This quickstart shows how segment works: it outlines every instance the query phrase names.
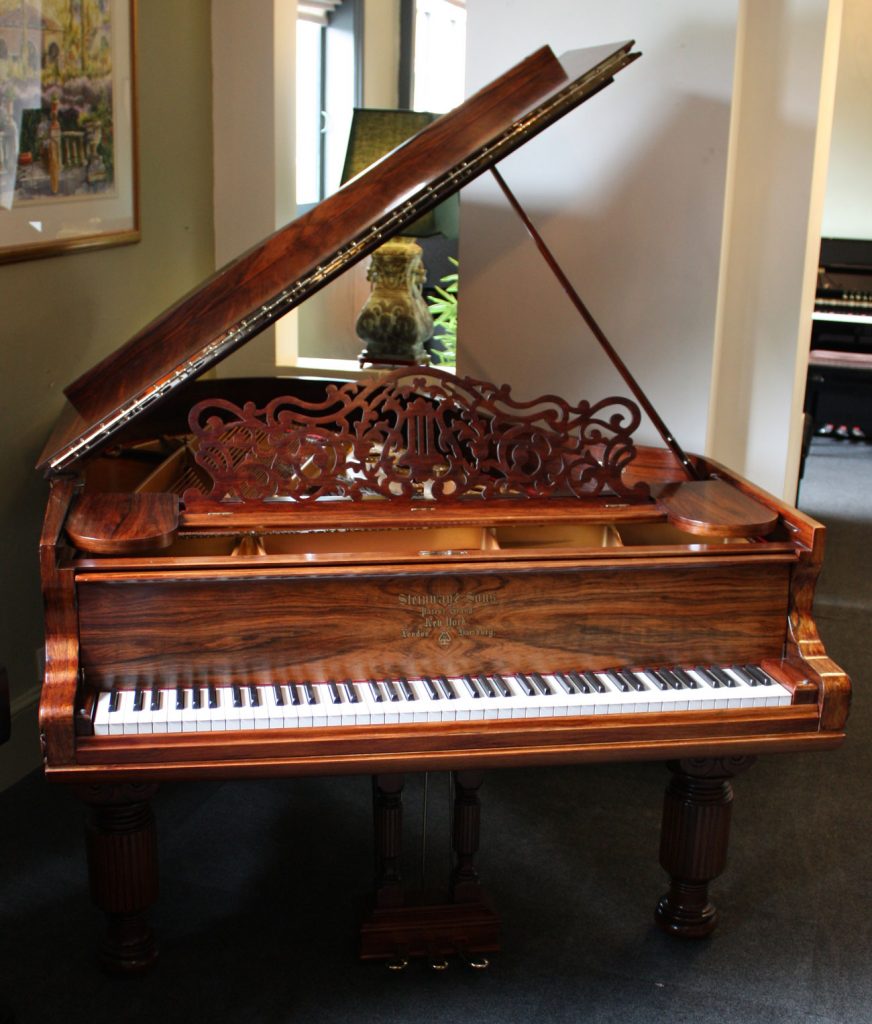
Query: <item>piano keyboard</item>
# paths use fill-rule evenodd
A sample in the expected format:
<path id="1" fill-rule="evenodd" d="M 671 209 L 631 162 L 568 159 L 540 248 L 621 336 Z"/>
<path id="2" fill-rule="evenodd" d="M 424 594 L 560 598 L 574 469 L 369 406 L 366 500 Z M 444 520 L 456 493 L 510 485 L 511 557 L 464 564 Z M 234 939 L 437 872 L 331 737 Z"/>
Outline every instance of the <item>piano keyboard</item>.
<path id="1" fill-rule="evenodd" d="M 551 717 L 755 707 L 791 704 L 791 691 L 754 665 L 685 668 L 487 675 L 439 676 L 382 680 L 282 683 L 161 688 L 115 689 L 99 693 L 94 714 L 95 735 L 141 734 L 444 722 L 492 719 Z"/>

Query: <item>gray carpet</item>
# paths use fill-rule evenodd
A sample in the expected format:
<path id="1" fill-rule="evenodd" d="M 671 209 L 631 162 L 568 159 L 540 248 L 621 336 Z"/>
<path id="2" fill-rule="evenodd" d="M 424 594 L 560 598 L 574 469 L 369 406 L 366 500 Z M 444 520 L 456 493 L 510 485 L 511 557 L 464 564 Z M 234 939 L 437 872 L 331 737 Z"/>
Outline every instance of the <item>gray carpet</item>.
<path id="1" fill-rule="evenodd" d="M 93 963 L 103 924 L 88 901 L 79 808 L 67 794 L 32 775 L 0 796 L 0 997 L 13 1007 L 18 1024 L 231 1021 L 247 1024 L 426 1021 L 741 1024 L 868 1024 L 872 1017 L 872 834 L 869 820 L 872 753 L 867 660 L 872 599 L 872 450 L 816 440 L 807 463 L 799 504 L 832 529 L 816 614 L 830 652 L 854 676 L 855 700 L 847 745 L 832 754 L 767 756 L 737 781 L 730 863 L 713 888 L 722 918 L 713 938 L 696 943 L 671 940 L 652 926 L 653 905 L 666 884 L 656 856 L 665 770 L 659 765 L 615 765 L 493 772 L 484 786 L 484 847 L 479 864 L 504 922 L 504 948 L 487 973 L 453 967 L 438 975 L 417 964 L 398 975 L 355 960 L 355 921 L 371 872 L 368 781 L 360 778 L 164 786 L 156 802 L 162 856 L 162 894 L 154 915 L 163 957 L 151 975 L 129 979 L 106 978 Z M 431 780 L 431 871 L 438 875 L 445 857 L 443 776 Z M 407 807 L 414 817 L 416 781 Z"/>

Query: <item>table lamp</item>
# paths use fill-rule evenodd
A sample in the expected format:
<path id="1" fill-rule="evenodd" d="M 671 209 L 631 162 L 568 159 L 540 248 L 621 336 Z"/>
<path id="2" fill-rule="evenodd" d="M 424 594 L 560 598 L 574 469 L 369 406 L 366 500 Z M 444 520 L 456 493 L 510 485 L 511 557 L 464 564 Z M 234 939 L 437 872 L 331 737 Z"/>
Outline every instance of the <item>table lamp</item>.
<path id="1" fill-rule="evenodd" d="M 426 274 L 422 248 L 414 239 L 439 234 L 457 237 L 457 197 L 453 196 L 406 228 L 403 234 L 383 244 L 372 255 L 366 275 L 372 290 L 358 317 L 354 329 L 365 345 L 359 356 L 360 363 L 397 365 L 426 364 L 430 361 L 429 345 L 433 335 L 433 321 L 423 295 Z M 343 184 L 432 122 L 438 114 L 404 110 L 354 109 L 348 147 L 342 175 Z"/>

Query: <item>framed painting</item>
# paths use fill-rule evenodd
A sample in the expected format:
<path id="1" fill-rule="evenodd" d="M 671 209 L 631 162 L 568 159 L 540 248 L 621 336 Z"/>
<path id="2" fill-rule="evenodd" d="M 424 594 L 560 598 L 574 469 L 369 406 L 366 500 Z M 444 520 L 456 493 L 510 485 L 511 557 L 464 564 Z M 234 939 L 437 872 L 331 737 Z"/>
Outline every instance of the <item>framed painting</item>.
<path id="1" fill-rule="evenodd" d="M 0 263 L 57 255 L 65 252 L 134 242 L 139 240 L 136 114 L 136 0 L 0 0 Z"/>

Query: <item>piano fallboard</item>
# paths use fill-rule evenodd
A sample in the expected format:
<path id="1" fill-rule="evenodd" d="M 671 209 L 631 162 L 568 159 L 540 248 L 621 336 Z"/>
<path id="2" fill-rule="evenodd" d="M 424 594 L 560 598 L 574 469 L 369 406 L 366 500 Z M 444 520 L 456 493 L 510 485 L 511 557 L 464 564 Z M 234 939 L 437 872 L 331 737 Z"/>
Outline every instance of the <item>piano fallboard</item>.
<path id="1" fill-rule="evenodd" d="M 441 563 L 369 567 L 366 571 L 241 569 L 233 574 L 225 571 L 81 574 L 76 583 L 81 669 L 92 686 L 200 676 L 224 683 L 248 683 L 260 672 L 297 679 L 379 678 L 442 673 L 535 671 L 544 664 L 554 671 L 639 664 L 758 662 L 783 655 L 792 555 L 656 563 L 554 564 L 528 562 L 463 569 Z"/>

